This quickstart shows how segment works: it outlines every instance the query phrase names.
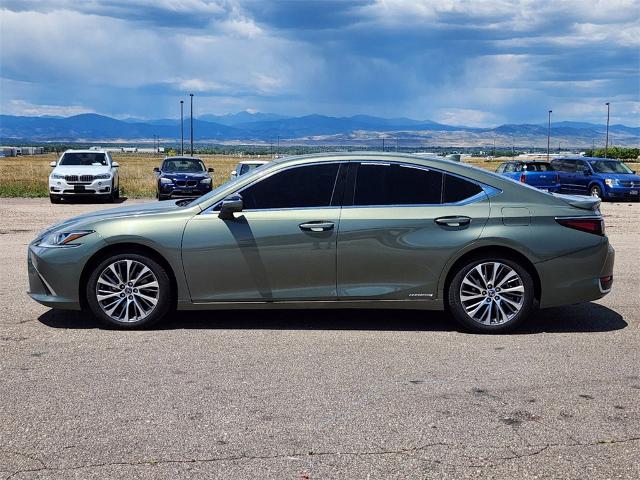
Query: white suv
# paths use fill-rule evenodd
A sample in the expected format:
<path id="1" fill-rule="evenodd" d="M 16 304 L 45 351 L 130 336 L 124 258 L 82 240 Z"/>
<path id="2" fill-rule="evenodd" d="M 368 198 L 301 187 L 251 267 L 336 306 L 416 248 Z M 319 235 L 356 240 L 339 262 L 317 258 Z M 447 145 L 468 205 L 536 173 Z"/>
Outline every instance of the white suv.
<path id="1" fill-rule="evenodd" d="M 49 177 L 49 187 L 50 199 L 52 203 L 59 203 L 63 197 L 80 196 L 95 196 L 112 202 L 119 198 L 119 186 L 118 163 L 113 161 L 109 153 L 103 150 L 66 150 L 58 161 L 50 164 L 54 168 Z"/>

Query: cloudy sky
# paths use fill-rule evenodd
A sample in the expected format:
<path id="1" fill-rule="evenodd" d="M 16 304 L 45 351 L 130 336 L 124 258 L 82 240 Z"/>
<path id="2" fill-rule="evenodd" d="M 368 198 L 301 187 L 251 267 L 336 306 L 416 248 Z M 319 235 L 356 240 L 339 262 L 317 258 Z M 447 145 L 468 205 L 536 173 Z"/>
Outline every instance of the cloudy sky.
<path id="1" fill-rule="evenodd" d="M 640 0 L 515 1 L 505 0 L 379 0 L 375 1 L 211 0 L 1 0 L 0 5 L 0 110 L 6 114 L 35 115 L 67 115 L 93 111 L 118 117 L 158 118 L 179 116 L 179 99 L 195 93 L 196 114 L 237 112 L 243 110 L 299 115 L 314 113 L 343 116 L 358 114 L 408 117 L 477 126 L 489 126 L 509 122 L 544 123 L 548 108 L 554 110 L 554 120 L 605 122 L 607 100 L 612 103 L 612 122 L 640 126 Z"/>

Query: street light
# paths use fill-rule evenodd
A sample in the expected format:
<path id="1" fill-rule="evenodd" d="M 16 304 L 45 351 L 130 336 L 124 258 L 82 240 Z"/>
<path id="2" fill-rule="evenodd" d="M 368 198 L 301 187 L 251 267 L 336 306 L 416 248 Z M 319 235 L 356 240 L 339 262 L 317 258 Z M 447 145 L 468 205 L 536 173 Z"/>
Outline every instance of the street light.
<path id="1" fill-rule="evenodd" d="M 193 98 L 194 94 L 190 92 L 190 142 L 190 146 L 191 156 L 193 156 Z"/>
<path id="2" fill-rule="evenodd" d="M 184 155 L 184 142 L 183 121 L 183 107 L 184 101 L 180 99 L 180 127 L 181 147 L 181 155 Z"/>
<path id="3" fill-rule="evenodd" d="M 549 162 L 550 156 L 550 122 L 552 110 L 549 110 L 548 113 L 548 135 L 547 154 L 547 162 Z"/>
<path id="4" fill-rule="evenodd" d="M 606 133 L 605 152 L 604 157 L 606 160 L 608 153 L 608 138 L 609 130 L 610 110 L 610 102 L 606 102 L 607 110 L 607 116 Z"/>

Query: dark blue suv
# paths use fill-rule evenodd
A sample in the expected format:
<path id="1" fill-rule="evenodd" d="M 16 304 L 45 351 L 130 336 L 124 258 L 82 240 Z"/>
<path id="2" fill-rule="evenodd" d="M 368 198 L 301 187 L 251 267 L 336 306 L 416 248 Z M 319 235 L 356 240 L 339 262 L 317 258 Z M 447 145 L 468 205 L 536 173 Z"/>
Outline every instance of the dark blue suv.
<path id="1" fill-rule="evenodd" d="M 604 200 L 627 200 L 640 198 L 640 177 L 626 165 L 619 160 L 591 157 L 562 157 L 551 160 L 552 167 L 559 173 L 560 192 L 564 193 L 588 195 L 596 196 Z"/>
<path id="2" fill-rule="evenodd" d="M 206 193 L 212 190 L 212 179 L 210 175 L 214 170 L 210 168 L 207 169 L 201 159 L 193 157 L 166 157 L 160 168 L 154 168 L 154 172 L 157 177 L 157 199 L 164 200 L 174 197 L 196 197 Z"/>

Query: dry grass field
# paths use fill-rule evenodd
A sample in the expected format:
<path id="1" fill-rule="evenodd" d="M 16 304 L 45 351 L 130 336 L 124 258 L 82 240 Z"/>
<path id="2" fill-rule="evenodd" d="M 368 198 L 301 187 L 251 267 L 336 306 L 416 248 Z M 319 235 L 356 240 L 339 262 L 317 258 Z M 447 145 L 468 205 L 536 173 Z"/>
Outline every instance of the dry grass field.
<path id="1" fill-rule="evenodd" d="M 7 158 L 0 158 L 0 197 L 48 197 L 48 179 L 51 169 L 48 163 L 58 159 L 54 153 L 42 155 Z M 114 153 L 112 158 L 120 164 L 120 182 L 122 195 L 131 198 L 139 198 L 154 197 L 156 190 L 153 168 L 160 165 L 163 156 L 146 154 L 132 154 Z M 207 166 L 215 169 L 213 185 L 217 186 L 229 180 L 229 173 L 239 161 L 248 157 L 225 155 L 206 155 L 199 155 Z M 509 159 L 505 158 L 488 159 L 484 158 L 469 158 L 464 161 L 473 165 L 491 170 L 495 170 L 500 163 Z M 633 170 L 640 171 L 640 162 L 628 163 Z M 260 157 L 256 156 L 250 158 L 270 158 L 267 156 Z"/>
<path id="2" fill-rule="evenodd" d="M 7 158 L 0 158 L 0 197 L 48 197 L 48 177 L 51 171 L 50 162 L 58 158 L 54 153 L 42 155 Z M 120 164 L 120 177 L 121 195 L 131 198 L 155 197 L 156 189 L 153 168 L 159 166 L 163 157 L 159 155 L 131 154 L 114 153 L 112 158 Z M 213 175 L 214 185 L 220 185 L 229 179 L 229 174 L 238 162 L 247 157 L 218 155 L 198 155 L 204 162 L 206 167 L 212 167 L 216 170 Z"/>

